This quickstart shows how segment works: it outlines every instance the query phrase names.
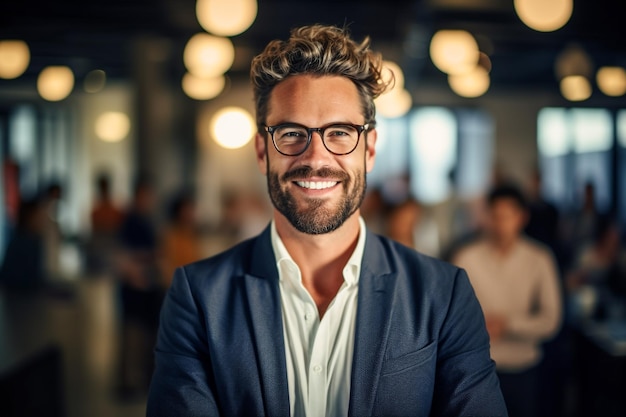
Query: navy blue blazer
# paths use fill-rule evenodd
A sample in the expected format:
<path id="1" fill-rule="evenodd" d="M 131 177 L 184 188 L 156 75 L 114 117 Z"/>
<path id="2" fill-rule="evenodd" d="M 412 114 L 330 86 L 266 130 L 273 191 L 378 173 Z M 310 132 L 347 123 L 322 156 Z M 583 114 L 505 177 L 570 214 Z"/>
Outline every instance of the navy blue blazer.
<path id="1" fill-rule="evenodd" d="M 425 256 L 383 237 L 368 232 L 360 276 L 349 408 L 349 416 L 506 416 L 506 410 L 489 350 L 489 340 L 481 310 L 465 272 L 451 265 Z M 161 322 L 155 351 L 156 365 L 150 389 L 147 416 L 289 416 L 289 400 L 278 275 L 268 227 L 262 234 L 213 257 L 178 269 L 161 311 Z"/>

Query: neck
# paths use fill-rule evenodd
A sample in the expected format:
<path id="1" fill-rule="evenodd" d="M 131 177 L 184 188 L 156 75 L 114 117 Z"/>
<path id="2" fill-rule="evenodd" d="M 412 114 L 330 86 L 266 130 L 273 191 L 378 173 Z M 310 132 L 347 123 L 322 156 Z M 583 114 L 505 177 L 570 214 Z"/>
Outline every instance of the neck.
<path id="1" fill-rule="evenodd" d="M 508 254 L 513 248 L 518 241 L 518 237 L 514 237 L 510 238 L 493 238 L 492 242 L 496 249 L 497 253 L 504 256 Z"/>
<path id="2" fill-rule="evenodd" d="M 309 235 L 301 232 L 294 228 L 285 217 L 276 211 L 274 217 L 277 231 L 285 247 L 301 271 L 303 285 L 309 292 L 316 303 L 321 317 L 343 283 L 343 269 L 353 252 L 357 244 L 360 230 L 359 217 L 359 211 L 355 212 L 345 223 L 333 232 L 319 235 Z"/>

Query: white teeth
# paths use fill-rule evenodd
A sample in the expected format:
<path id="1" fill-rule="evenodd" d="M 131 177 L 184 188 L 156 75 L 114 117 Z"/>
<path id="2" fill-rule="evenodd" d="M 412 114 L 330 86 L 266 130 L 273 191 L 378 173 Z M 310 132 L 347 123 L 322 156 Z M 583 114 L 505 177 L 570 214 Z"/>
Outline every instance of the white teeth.
<path id="1" fill-rule="evenodd" d="M 336 185 L 338 183 L 335 181 L 323 181 L 319 182 L 313 181 L 297 181 L 296 183 L 301 187 L 309 189 L 314 189 L 318 190 L 323 189 L 330 188 Z"/>

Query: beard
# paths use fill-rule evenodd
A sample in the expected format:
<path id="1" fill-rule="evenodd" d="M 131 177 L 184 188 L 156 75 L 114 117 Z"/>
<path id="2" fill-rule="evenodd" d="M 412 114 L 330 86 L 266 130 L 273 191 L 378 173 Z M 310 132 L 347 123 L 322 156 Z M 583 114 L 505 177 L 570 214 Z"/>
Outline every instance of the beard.
<path id="1" fill-rule="evenodd" d="M 363 171 L 357 174 L 353 180 L 343 171 L 326 168 L 315 170 L 307 166 L 297 168 L 286 173 L 279 178 L 278 174 L 269 170 L 269 165 L 267 179 L 270 199 L 277 210 L 286 217 L 291 224 L 300 232 L 313 235 L 329 233 L 340 227 L 360 206 L 364 198 L 366 189 L 366 178 Z M 343 194 L 339 202 L 332 206 L 324 198 L 307 198 L 299 204 L 295 197 L 281 187 L 281 183 L 287 183 L 297 178 L 302 179 L 309 178 L 314 176 L 320 178 L 332 178 L 340 181 L 343 188 Z"/>

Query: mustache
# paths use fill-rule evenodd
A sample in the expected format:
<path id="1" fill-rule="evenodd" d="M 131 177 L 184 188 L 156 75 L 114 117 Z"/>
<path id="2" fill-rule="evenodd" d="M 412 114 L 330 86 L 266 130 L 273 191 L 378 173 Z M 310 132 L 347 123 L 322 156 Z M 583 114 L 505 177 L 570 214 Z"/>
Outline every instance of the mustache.
<path id="1" fill-rule="evenodd" d="M 289 171 L 282 175 L 281 180 L 286 182 L 287 181 L 291 181 L 297 179 L 304 179 L 313 177 L 326 178 L 330 178 L 337 179 L 341 181 L 345 181 L 349 180 L 348 174 L 343 171 L 334 169 L 328 167 L 324 167 L 316 170 L 309 166 L 301 166 Z"/>

